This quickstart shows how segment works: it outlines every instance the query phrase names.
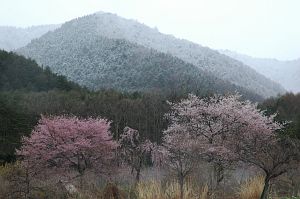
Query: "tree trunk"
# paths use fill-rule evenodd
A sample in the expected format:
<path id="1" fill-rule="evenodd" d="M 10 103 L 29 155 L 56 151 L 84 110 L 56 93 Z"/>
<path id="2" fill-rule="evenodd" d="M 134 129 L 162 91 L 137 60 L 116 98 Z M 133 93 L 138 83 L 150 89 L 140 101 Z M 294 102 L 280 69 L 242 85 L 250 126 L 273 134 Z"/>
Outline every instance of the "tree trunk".
<path id="1" fill-rule="evenodd" d="M 25 197 L 26 199 L 30 197 L 30 183 L 28 171 L 26 169 L 25 173 L 26 171 L 25 176 L 25 180 L 26 186 Z"/>
<path id="2" fill-rule="evenodd" d="M 268 197 L 269 191 L 270 181 L 270 177 L 269 179 L 268 174 L 265 178 L 264 187 L 262 193 L 260 197 L 260 199 L 267 199 Z"/>
<path id="3" fill-rule="evenodd" d="M 136 179 L 136 184 L 138 184 L 140 180 L 140 168 L 137 168 L 136 173 L 136 178 L 135 181 Z"/>
<path id="4" fill-rule="evenodd" d="M 182 174 L 180 174 L 179 177 L 178 181 L 179 179 L 180 193 L 180 199 L 183 199 L 184 191 L 184 178 Z"/>
<path id="5" fill-rule="evenodd" d="M 83 175 L 80 175 L 79 178 L 80 183 L 79 181 L 80 186 L 80 189 L 83 189 Z"/>
<path id="6" fill-rule="evenodd" d="M 224 168 L 222 164 L 220 163 L 216 163 L 214 166 L 214 170 L 216 182 L 216 187 L 217 189 L 222 181 L 223 181 L 224 177 Z"/>
<path id="7" fill-rule="evenodd" d="M 136 169 L 136 180 L 135 178 L 136 182 L 134 183 L 138 184 L 140 180 L 140 174 L 142 166 L 142 158 L 140 158 L 139 162 Z"/>

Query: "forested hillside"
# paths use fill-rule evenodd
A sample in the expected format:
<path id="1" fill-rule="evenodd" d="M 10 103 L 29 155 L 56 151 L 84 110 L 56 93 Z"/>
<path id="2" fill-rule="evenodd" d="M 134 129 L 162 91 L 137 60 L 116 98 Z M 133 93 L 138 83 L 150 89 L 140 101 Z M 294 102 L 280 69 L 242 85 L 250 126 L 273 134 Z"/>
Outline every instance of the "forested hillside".
<path id="1" fill-rule="evenodd" d="M 15 53 L 3 51 L 0 50 L 0 91 L 7 91 L 21 89 L 32 91 L 45 91 L 53 89 L 70 90 L 74 88 L 80 88 L 75 84 L 67 81 L 65 77 L 56 75 L 51 72 L 49 68 L 43 69 L 37 65 L 35 61 L 27 59 L 22 56 L 16 55 Z"/>
<path id="2" fill-rule="evenodd" d="M 162 135 L 162 130 L 166 127 L 167 123 L 163 116 L 168 110 L 167 99 L 172 100 L 179 98 L 179 96 L 170 96 L 167 98 L 163 96 L 155 94 L 143 94 L 139 93 L 127 94 L 123 94 L 112 90 L 108 91 L 89 92 L 85 90 L 79 90 L 65 91 L 54 90 L 45 92 L 23 92 L 19 91 L 11 92 L 0 92 L 0 101 L 1 105 L 0 112 L 0 126 L 1 124 L 0 135 L 1 144 L 0 159 L 8 160 L 14 157 L 15 148 L 19 146 L 21 136 L 29 134 L 37 122 L 41 115 L 75 115 L 81 117 L 104 117 L 112 121 L 112 130 L 114 137 L 118 138 L 122 132 L 125 126 L 130 126 L 136 129 L 140 130 L 142 136 L 150 139 L 159 142 Z"/>
<path id="3" fill-rule="evenodd" d="M 80 90 L 81 88 L 77 85 L 66 80 L 65 77 L 53 74 L 49 69 L 43 69 L 37 65 L 35 61 L 27 59 L 12 52 L 0 51 L 0 128 L 0 159 L 10 159 L 14 153 L 15 149 L 19 144 L 21 136 L 28 134 L 36 123 L 36 121 L 40 113 L 33 114 L 28 111 L 25 107 L 26 104 L 22 97 L 25 93 L 37 92 L 53 90 L 60 91 Z M 33 103 L 30 100 L 28 104 Z M 49 102 L 52 102 L 49 97 Z M 45 107 L 45 104 L 41 105 Z"/>
<path id="4" fill-rule="evenodd" d="M 276 119 L 281 122 L 288 122 L 289 130 L 290 135 L 295 136 L 300 139 L 300 93 L 296 94 L 291 93 L 287 93 L 287 94 L 280 96 L 281 97 L 271 98 L 266 100 L 261 104 L 261 108 L 268 111 L 267 112 L 268 114 L 272 114 L 277 113 L 277 115 Z"/>
<path id="5" fill-rule="evenodd" d="M 239 91 L 247 97 L 251 99 L 258 100 L 262 98 L 254 92 L 250 92 L 246 89 L 234 85 L 227 81 L 218 79 L 212 74 L 168 54 L 162 53 L 152 49 L 120 39 L 110 39 L 99 35 L 89 27 L 81 26 L 73 26 L 72 23 L 66 23 L 60 28 L 53 32 L 47 34 L 40 38 L 31 42 L 27 47 L 19 49 L 18 53 L 33 58 L 39 63 L 50 67 L 53 72 L 64 75 L 70 80 L 88 88 L 93 90 L 106 89 L 114 89 L 132 92 L 132 91 L 161 92 L 167 94 L 174 92 L 181 93 L 194 92 L 202 95 L 209 93 L 223 93 Z"/>
<path id="6" fill-rule="evenodd" d="M 300 59 L 287 61 L 283 61 L 274 59 L 260 58 L 256 58 L 226 50 L 225 50 L 220 51 L 220 52 L 233 58 L 240 61 L 256 70 L 257 71 L 267 77 L 279 83 L 287 90 L 291 92 L 300 92 Z"/>
<path id="7" fill-rule="evenodd" d="M 24 46 L 28 44 L 32 39 L 38 38 L 44 34 L 49 31 L 51 31 L 59 27 L 61 25 L 42 25 L 40 26 L 34 26 L 26 28 L 21 28 L 4 26 L 0 26 L 0 49 L 3 49 L 7 51 L 11 51 Z"/>
<path id="8" fill-rule="evenodd" d="M 43 69 L 33 61 L 12 53 L 1 51 L 0 54 L 0 128 L 0 161 L 10 161 L 14 159 L 15 149 L 19 147 L 21 136 L 29 134 L 39 119 L 41 115 L 61 115 L 70 114 L 82 117 L 105 117 L 112 121 L 112 131 L 115 137 L 119 136 L 125 126 L 129 125 L 140 130 L 142 135 L 156 141 L 160 140 L 162 130 L 166 127 L 166 122 L 163 116 L 168 109 L 166 99 L 177 99 L 181 97 L 175 94 L 168 97 L 157 94 L 148 94 L 136 93 L 129 94 L 117 92 L 112 90 L 93 92 L 87 90 L 67 81 L 65 77 L 55 75 L 48 69 Z"/>
<path id="9" fill-rule="evenodd" d="M 234 84 L 251 90 L 265 97 L 274 96 L 285 91 L 280 85 L 266 78 L 254 70 L 238 61 L 210 49 L 185 40 L 178 39 L 170 35 L 165 35 L 157 31 L 135 21 L 122 18 L 112 14 L 104 13 L 98 13 L 88 16 L 79 18 L 63 24 L 61 28 L 52 33 L 47 34 L 41 38 L 36 40 L 18 52 L 38 60 L 39 63 L 46 65 L 55 66 L 56 55 L 59 50 L 64 59 L 67 64 L 74 58 L 78 57 L 78 63 L 86 63 L 84 59 L 76 56 L 70 57 L 64 55 L 65 41 L 67 37 L 71 37 L 75 40 L 79 42 L 86 39 L 102 37 L 117 39 L 122 39 L 148 47 L 171 55 L 179 58 L 186 62 L 194 65 L 202 70 L 210 72 L 218 78 L 228 81 Z M 69 43 L 67 48 L 71 48 L 75 51 L 84 51 L 84 47 L 73 46 Z M 90 63 L 84 67 L 96 67 L 92 64 L 97 62 L 94 57 L 89 57 Z M 85 46 L 87 50 L 94 51 L 89 46 Z M 98 48 L 101 48 L 102 45 L 98 43 Z"/>

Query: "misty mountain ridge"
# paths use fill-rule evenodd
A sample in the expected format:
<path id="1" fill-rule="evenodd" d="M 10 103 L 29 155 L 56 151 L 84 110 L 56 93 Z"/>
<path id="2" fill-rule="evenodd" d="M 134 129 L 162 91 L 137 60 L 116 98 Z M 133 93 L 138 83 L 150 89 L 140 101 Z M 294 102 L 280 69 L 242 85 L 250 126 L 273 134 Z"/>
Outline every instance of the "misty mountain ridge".
<path id="1" fill-rule="evenodd" d="M 233 59 L 223 55 L 214 50 L 189 41 L 184 39 L 178 39 L 171 35 L 162 34 L 155 28 L 151 28 L 134 20 L 129 20 L 118 16 L 114 14 L 100 12 L 80 18 L 70 21 L 71 24 L 76 25 L 93 24 L 93 28 L 97 33 L 106 37 L 124 39 L 151 48 L 155 49 L 161 52 L 168 53 L 205 70 L 213 73 L 217 77 L 246 88 L 266 97 L 275 95 L 286 91 L 279 84 L 269 80 L 251 68 Z"/>
<path id="2" fill-rule="evenodd" d="M 115 39 L 120 39 L 162 52 L 176 57 L 188 63 L 193 65 L 209 74 L 213 74 L 218 79 L 230 82 L 238 87 L 243 87 L 264 97 L 274 96 L 285 91 L 279 84 L 268 79 L 251 68 L 229 57 L 210 49 L 183 39 L 178 39 L 173 36 L 160 33 L 158 30 L 150 28 L 133 20 L 130 20 L 119 17 L 117 15 L 100 12 L 95 14 L 75 19 L 65 23 L 58 30 L 46 34 L 40 38 L 33 41 L 25 47 L 18 50 L 19 53 L 37 60 L 39 64 L 48 65 L 52 68 L 59 67 L 66 65 L 72 62 L 71 57 L 76 55 L 65 56 L 61 61 L 56 61 L 57 56 L 62 57 L 61 53 L 52 53 L 59 49 L 63 50 L 61 45 L 65 45 L 64 39 L 68 40 L 67 36 L 70 36 L 77 41 L 86 40 L 89 36 L 94 38 L 101 37 Z M 93 63 L 93 67 L 98 67 L 96 62 L 89 58 Z M 71 45 L 76 45 L 77 50 L 84 48 L 74 44 Z M 79 55 L 77 65 L 82 61 Z M 53 71 L 58 72 L 63 69 L 57 68 Z M 85 70 L 92 65 L 87 64 Z M 76 79 L 76 82 L 85 80 Z M 77 38 L 71 35 L 77 34 Z M 87 74 L 87 71 L 81 73 Z M 94 87 L 90 85 L 87 87 Z M 69 46 L 70 48 L 76 47 Z M 85 48 L 89 48 L 87 45 Z M 76 70 L 82 70 L 82 68 Z M 172 73 L 177 73 L 173 71 Z"/>
<path id="3" fill-rule="evenodd" d="M 219 79 L 207 72 L 203 71 L 191 64 L 185 62 L 180 59 L 164 53 L 121 39 L 113 39 L 100 36 L 92 29 L 86 26 L 74 26 L 70 23 L 66 23 L 60 28 L 52 32 L 50 32 L 38 39 L 34 40 L 27 46 L 18 50 L 19 53 L 34 59 L 39 63 L 45 66 L 49 66 L 53 72 L 66 76 L 70 80 L 75 82 L 92 90 L 107 89 L 114 89 L 131 92 L 136 91 L 152 91 L 168 93 L 176 91 L 179 92 L 196 92 L 200 94 L 215 93 L 213 92 L 222 93 L 239 91 L 246 96 L 253 99 L 261 99 L 258 95 L 223 80 Z"/>
<path id="4" fill-rule="evenodd" d="M 224 54 L 242 62 L 247 65 L 248 65 L 260 73 L 284 86 L 286 90 L 294 92 L 300 92 L 300 57 L 299 59 L 291 60 L 286 61 L 268 58 L 257 58 L 242 54 L 228 50 L 220 50 L 220 52 Z"/>

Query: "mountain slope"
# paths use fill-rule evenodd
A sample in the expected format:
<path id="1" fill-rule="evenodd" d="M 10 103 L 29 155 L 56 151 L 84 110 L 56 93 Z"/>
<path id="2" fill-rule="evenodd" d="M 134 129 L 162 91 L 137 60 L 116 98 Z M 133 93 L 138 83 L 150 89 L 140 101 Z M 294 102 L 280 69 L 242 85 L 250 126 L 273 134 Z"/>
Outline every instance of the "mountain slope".
<path id="1" fill-rule="evenodd" d="M 177 57 L 206 71 L 213 73 L 217 78 L 225 80 L 239 86 L 244 87 L 265 97 L 273 96 L 286 91 L 278 84 L 268 79 L 251 68 L 227 56 L 221 54 L 216 51 L 201 46 L 186 40 L 181 40 L 169 35 L 166 35 L 159 32 L 135 21 L 122 18 L 112 14 L 102 13 L 97 13 L 92 15 L 87 16 L 73 20 L 64 24 L 64 28 L 69 27 L 75 28 L 80 32 L 85 31 L 85 37 L 89 37 L 89 35 L 96 35 L 116 39 L 123 39 L 148 47 L 155 49 L 161 52 L 167 53 Z M 35 58 L 39 55 L 30 55 L 30 53 L 25 53 L 33 50 L 34 45 L 30 45 L 20 51 L 21 52 Z M 41 59 L 40 55 L 40 60 L 43 64 L 47 63 L 50 58 Z M 34 42 L 37 51 L 38 42 Z M 47 37 L 52 37 L 48 35 Z"/>
<path id="2" fill-rule="evenodd" d="M 49 113 L 49 110 L 55 110 L 46 108 L 49 104 L 53 104 L 53 100 L 50 96 L 43 102 L 41 96 L 53 93 L 65 93 L 66 95 L 71 92 L 75 92 L 86 91 L 75 84 L 67 81 L 65 77 L 59 76 L 51 73 L 49 69 L 42 69 L 35 61 L 27 59 L 14 53 L 0 50 L 0 162 L 5 161 L 12 161 L 15 156 L 15 151 L 20 145 L 20 141 L 21 137 L 30 133 L 36 124 L 40 114 Z M 45 109 L 39 113 L 37 109 L 37 114 L 34 114 L 25 106 L 32 103 L 36 105 L 40 104 Z M 57 109 L 64 111 L 60 106 Z M 65 99 L 64 99 L 59 103 L 63 103 Z M 39 97 L 35 97 L 35 95 L 40 95 Z"/>
<path id="3" fill-rule="evenodd" d="M 49 31 L 51 31 L 59 27 L 61 25 L 44 25 L 40 26 L 34 26 L 27 28 L 20 28 L 4 26 L 0 26 L 0 49 L 6 50 L 7 51 L 11 51 L 24 46 L 28 44 L 33 39 L 38 38 Z"/>
<path id="4" fill-rule="evenodd" d="M 14 90 L 23 89 L 33 91 L 47 91 L 53 89 L 68 90 L 79 87 L 73 83 L 67 81 L 65 77 L 55 75 L 55 74 L 51 73 L 49 69 L 43 69 L 37 65 L 34 61 L 30 60 L 11 52 L 10 53 L 5 51 L 0 50 L 0 91 L 10 91 Z"/>
<path id="5" fill-rule="evenodd" d="M 300 92 L 300 59 L 288 61 L 281 61 L 274 59 L 260 58 L 256 58 L 226 50 L 221 50 L 220 52 L 224 54 L 242 62 L 247 65 L 248 65 L 260 73 L 284 86 L 286 90 L 294 92 Z"/>
<path id="6" fill-rule="evenodd" d="M 111 88 L 126 91 L 150 91 L 171 92 L 175 91 L 182 92 L 196 92 L 202 94 L 216 92 L 221 93 L 238 91 L 253 99 L 259 99 L 259 96 L 246 90 L 225 81 L 221 80 L 193 65 L 186 63 L 182 60 L 146 47 L 123 40 L 119 39 L 111 39 L 101 36 L 93 29 L 83 25 L 79 26 L 75 26 L 70 22 L 62 25 L 62 27 L 52 32 L 46 34 L 40 38 L 33 41 L 25 47 L 18 50 L 17 52 L 29 57 L 33 58 L 39 63 L 43 65 L 48 66 L 56 73 L 64 75 L 70 80 L 94 90 L 98 90 L 104 88 Z"/>

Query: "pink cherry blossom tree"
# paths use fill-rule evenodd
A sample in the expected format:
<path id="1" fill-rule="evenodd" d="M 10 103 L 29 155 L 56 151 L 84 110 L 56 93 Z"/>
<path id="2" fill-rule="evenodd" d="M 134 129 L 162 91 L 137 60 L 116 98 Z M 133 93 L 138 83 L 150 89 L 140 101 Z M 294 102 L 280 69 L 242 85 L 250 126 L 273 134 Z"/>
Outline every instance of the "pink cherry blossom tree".
<path id="1" fill-rule="evenodd" d="M 276 155 L 275 148 L 280 147 L 278 138 L 276 132 L 282 129 L 282 125 L 274 122 L 274 115 L 270 116 L 265 116 L 263 111 L 257 110 L 257 105 L 250 102 L 240 100 L 241 96 L 237 94 L 233 95 L 221 96 L 217 95 L 207 98 L 200 98 L 194 95 L 189 95 L 188 98 L 176 103 L 170 103 L 171 107 L 171 112 L 166 115 L 171 124 L 165 132 L 163 141 L 164 154 L 170 158 L 174 155 L 174 150 L 187 153 L 187 149 L 197 149 L 188 151 L 188 155 L 184 155 L 184 157 L 195 156 L 195 151 L 203 159 L 213 164 L 217 177 L 217 183 L 223 179 L 223 175 L 224 165 L 233 162 L 241 161 L 247 163 L 257 166 L 265 172 L 266 176 L 265 190 L 261 197 L 265 199 L 271 175 L 276 177 L 285 171 L 280 169 L 284 165 L 288 165 L 297 155 L 295 148 L 289 150 L 291 153 L 284 153 Z M 274 157 L 278 159 L 275 170 L 270 164 L 269 154 L 270 150 L 274 153 Z M 168 140 L 180 140 L 185 143 L 178 142 L 172 145 L 173 141 Z M 192 161 L 185 160 L 187 163 Z M 177 164 L 180 160 L 176 160 Z M 172 150 L 168 147 L 171 146 Z"/>
<path id="2" fill-rule="evenodd" d="M 87 170 L 92 171 L 98 174 L 105 175 L 109 174 L 109 168 L 111 168 L 111 162 L 114 157 L 114 151 L 118 145 L 112 138 L 110 131 L 110 122 L 104 119 L 99 118 L 95 119 L 91 118 L 85 119 L 80 119 L 76 117 L 66 116 L 57 116 L 47 117 L 43 116 L 29 137 L 24 137 L 22 141 L 22 147 L 17 152 L 17 154 L 25 165 L 33 171 L 36 175 L 45 173 L 49 171 L 62 174 L 66 174 L 71 171 L 75 171 L 78 177 L 82 177 Z"/>
<path id="3" fill-rule="evenodd" d="M 138 131 L 129 127 L 125 127 L 123 133 L 120 138 L 119 143 L 119 150 L 122 161 L 131 167 L 131 171 L 133 174 L 135 170 L 135 177 L 136 183 L 138 183 L 140 179 L 141 170 L 146 163 L 146 158 L 150 156 L 153 146 L 153 145 L 150 140 L 141 138 Z"/>
<path id="4" fill-rule="evenodd" d="M 166 115 L 171 124 L 171 125 L 166 132 L 167 136 L 172 136 L 176 132 L 180 134 L 189 134 L 189 136 L 193 141 L 194 143 L 196 139 L 199 146 L 197 150 L 201 150 L 201 159 L 205 160 L 212 164 L 216 183 L 216 187 L 224 179 L 224 166 L 233 161 L 233 156 L 225 145 L 225 141 L 229 139 L 231 133 L 241 128 L 242 124 L 237 122 L 239 115 L 235 114 L 232 110 L 241 108 L 234 103 L 239 96 L 238 95 L 230 96 L 222 96 L 216 95 L 209 98 L 200 98 L 194 95 L 189 95 L 188 98 L 176 103 L 170 103 L 171 107 L 171 112 Z"/>

